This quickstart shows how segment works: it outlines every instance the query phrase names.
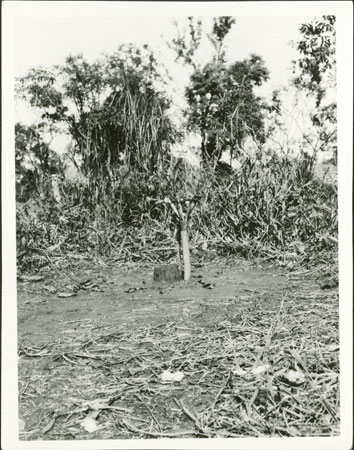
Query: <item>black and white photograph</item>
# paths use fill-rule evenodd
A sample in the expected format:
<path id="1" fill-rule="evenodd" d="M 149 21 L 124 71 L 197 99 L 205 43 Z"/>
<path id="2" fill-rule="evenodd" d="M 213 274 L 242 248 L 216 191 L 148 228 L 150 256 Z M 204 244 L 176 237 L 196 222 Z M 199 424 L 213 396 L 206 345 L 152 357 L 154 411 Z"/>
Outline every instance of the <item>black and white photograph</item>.
<path id="1" fill-rule="evenodd" d="M 353 2 L 174 2 L 4 1 L 2 23 L 2 281 L 2 449 L 190 448 L 229 449 L 352 449 L 352 296 Z"/>

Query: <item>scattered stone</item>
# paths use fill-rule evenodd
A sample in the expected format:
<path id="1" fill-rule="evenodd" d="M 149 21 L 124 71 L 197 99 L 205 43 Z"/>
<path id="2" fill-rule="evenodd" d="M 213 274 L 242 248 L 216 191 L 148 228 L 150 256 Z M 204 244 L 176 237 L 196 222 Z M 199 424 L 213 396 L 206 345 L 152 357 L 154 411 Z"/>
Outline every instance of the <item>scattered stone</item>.
<path id="1" fill-rule="evenodd" d="M 144 288 L 138 287 L 131 287 L 133 288 L 128 288 L 130 289 L 124 291 L 127 293 L 133 293 L 140 290 L 145 290 Z"/>
<path id="2" fill-rule="evenodd" d="M 204 287 L 202 288 L 210 289 L 214 289 L 216 285 L 215 283 L 210 283 L 206 282 L 202 279 L 198 279 L 198 283 L 199 283 Z"/>
<path id="3" fill-rule="evenodd" d="M 177 264 L 171 264 L 167 265 L 162 265 L 154 268 L 154 281 L 169 281 L 167 282 L 179 281 L 182 279 L 182 275 L 179 269 Z"/>

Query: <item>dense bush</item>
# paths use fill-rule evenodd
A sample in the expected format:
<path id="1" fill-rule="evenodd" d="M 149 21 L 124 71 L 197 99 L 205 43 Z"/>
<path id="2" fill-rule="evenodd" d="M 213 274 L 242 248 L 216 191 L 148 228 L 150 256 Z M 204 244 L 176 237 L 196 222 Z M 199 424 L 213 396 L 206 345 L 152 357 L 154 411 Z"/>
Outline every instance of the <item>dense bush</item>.
<path id="1" fill-rule="evenodd" d="M 208 198 L 204 200 L 198 212 L 198 216 L 194 216 L 196 227 L 201 227 L 204 235 L 210 236 L 212 240 L 219 236 L 217 242 L 220 248 L 227 248 L 231 251 L 240 251 L 246 255 L 281 256 L 281 252 L 288 253 L 292 248 L 294 252 L 305 253 L 305 248 L 311 253 L 335 248 L 334 243 L 328 236 L 335 236 L 337 228 L 337 199 L 335 186 L 326 184 L 314 177 L 304 176 L 305 161 L 301 159 L 294 161 L 274 156 L 263 164 L 261 160 L 253 162 L 246 160 L 241 169 L 231 176 L 216 180 L 209 177 L 210 183 Z"/>
<path id="2" fill-rule="evenodd" d="M 240 168 L 229 174 L 220 174 L 208 168 L 195 169 L 183 163 L 179 168 L 178 180 L 183 179 L 187 190 L 198 196 L 199 200 L 190 219 L 190 233 L 193 246 L 207 241 L 209 249 L 220 255 L 230 253 L 246 256 L 261 256 L 280 260 L 288 258 L 308 263 L 317 255 L 330 259 L 336 250 L 337 220 L 337 193 L 335 184 L 327 184 L 312 174 L 308 158 L 303 157 L 293 160 L 275 154 L 267 157 L 245 158 Z M 20 266 L 25 268 L 41 261 L 47 262 L 46 253 L 53 246 L 62 242 L 60 252 L 89 253 L 98 256 L 116 255 L 122 251 L 124 236 L 131 236 L 133 244 L 127 247 L 124 257 L 129 258 L 136 248 L 141 248 L 139 243 L 142 238 L 145 248 L 159 247 L 163 241 L 176 246 L 174 235 L 177 225 L 167 206 L 162 200 L 167 195 L 171 197 L 178 195 L 183 189 L 183 185 L 173 183 L 170 170 L 164 173 L 143 179 L 138 172 L 131 172 L 117 181 L 111 193 L 100 197 L 100 203 L 96 202 L 95 194 L 86 186 L 63 182 L 64 207 L 59 206 L 52 197 L 48 196 L 41 200 L 35 214 L 28 214 L 22 206 L 17 216 L 18 254 Z"/>

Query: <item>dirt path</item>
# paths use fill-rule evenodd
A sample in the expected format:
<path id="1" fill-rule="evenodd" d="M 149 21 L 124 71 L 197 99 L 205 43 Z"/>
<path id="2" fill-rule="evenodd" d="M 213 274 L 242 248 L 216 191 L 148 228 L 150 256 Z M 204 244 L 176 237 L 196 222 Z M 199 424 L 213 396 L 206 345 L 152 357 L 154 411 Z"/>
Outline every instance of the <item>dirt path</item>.
<path id="1" fill-rule="evenodd" d="M 194 270 L 191 282 L 187 283 L 182 281 L 172 284 L 154 282 L 152 268 L 141 268 L 129 271 L 123 271 L 119 268 L 95 268 L 73 273 L 66 276 L 55 276 L 38 283 L 18 283 L 18 330 L 20 344 L 32 345 L 59 338 L 73 328 L 70 324 L 91 321 L 97 326 L 126 324 L 130 327 L 132 322 L 137 326 L 161 323 L 168 318 L 179 318 L 187 308 L 192 315 L 217 321 L 222 316 L 228 317 L 246 302 L 248 305 L 253 294 L 258 301 L 265 301 L 277 308 L 282 294 L 293 289 L 299 289 L 299 284 L 289 280 L 279 272 L 255 267 L 245 261 L 240 261 L 230 267 L 219 265 L 208 265 Z M 58 298 L 58 292 L 70 293 L 72 288 L 86 281 L 87 289 L 84 285 L 74 297 Z M 231 309 L 220 308 L 224 299 L 234 299 Z M 212 284 L 205 289 L 201 281 Z M 51 289 L 56 293 L 51 293 L 47 288 Z M 302 280 L 301 289 L 305 287 Z"/>

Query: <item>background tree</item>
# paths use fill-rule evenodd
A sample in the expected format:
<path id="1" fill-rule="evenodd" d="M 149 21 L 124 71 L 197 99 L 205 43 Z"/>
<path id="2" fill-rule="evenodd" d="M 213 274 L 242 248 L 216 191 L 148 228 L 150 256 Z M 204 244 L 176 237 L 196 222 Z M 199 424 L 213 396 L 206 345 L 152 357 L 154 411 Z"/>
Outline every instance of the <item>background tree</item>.
<path id="1" fill-rule="evenodd" d="M 171 43 L 167 43 L 170 48 L 175 51 L 176 55 L 176 61 L 182 60 L 183 64 L 190 65 L 195 69 L 199 66 L 198 65 L 195 55 L 200 45 L 202 37 L 202 20 L 200 19 L 195 20 L 193 17 L 188 17 L 188 30 L 184 29 L 184 30 L 179 29 L 177 24 L 175 21 L 175 25 L 177 32 L 177 36 L 173 38 Z"/>
<path id="2" fill-rule="evenodd" d="M 196 51 L 200 45 L 202 33 L 201 29 L 202 25 L 200 20 L 196 23 L 189 17 L 189 32 L 179 33 L 178 38 L 174 40 L 172 48 L 177 52 L 177 59 L 182 59 L 185 64 L 193 67 L 189 85 L 186 89 L 185 93 L 188 104 L 188 108 L 186 112 L 188 128 L 199 131 L 202 138 L 201 151 L 203 162 L 216 164 L 220 159 L 224 151 L 229 151 L 231 161 L 233 156 L 239 152 L 247 136 L 251 136 L 260 144 L 264 143 L 267 134 L 264 121 L 264 116 L 270 108 L 255 92 L 255 86 L 261 86 L 269 77 L 269 73 L 261 57 L 256 55 L 251 55 L 248 59 L 230 64 L 226 62 L 225 47 L 225 39 L 236 21 L 234 17 L 222 16 L 213 19 L 211 32 L 207 36 L 213 47 L 212 60 L 202 67 L 196 62 Z"/>
<path id="3" fill-rule="evenodd" d="M 208 38 L 212 44 L 214 48 L 215 53 L 214 54 L 214 59 L 216 63 L 225 61 L 224 40 L 234 24 L 236 23 L 236 18 L 227 16 L 222 16 L 213 19 L 212 33 L 208 34 Z"/>
<path id="4" fill-rule="evenodd" d="M 63 164 L 58 154 L 53 151 L 45 140 L 43 135 L 46 129 L 46 124 L 42 123 L 36 125 L 28 126 L 18 123 L 15 126 L 15 160 L 16 182 L 16 194 L 17 200 L 22 202 L 27 201 L 33 194 L 42 195 L 42 190 L 43 182 L 49 179 L 51 175 L 61 174 L 63 169 Z"/>
<path id="5" fill-rule="evenodd" d="M 314 99 L 314 105 L 311 115 L 311 120 L 314 127 L 317 131 L 317 137 L 318 143 L 315 148 L 316 151 L 332 149 L 336 158 L 337 150 L 337 135 L 336 102 L 334 98 L 336 85 L 336 49 L 335 16 L 322 16 L 302 25 L 300 29 L 301 38 L 296 42 L 296 48 L 301 56 L 293 62 L 293 70 L 295 75 L 293 82 L 299 91 L 305 92 L 308 97 Z M 328 95 L 330 91 L 335 91 L 333 96 Z"/>
<path id="6" fill-rule="evenodd" d="M 202 70 L 197 70 L 192 74 L 190 84 L 186 90 L 186 95 L 189 106 L 188 115 L 188 123 L 190 127 L 199 129 L 202 137 L 202 145 L 201 149 L 204 162 L 215 162 L 219 161 L 224 151 L 228 150 L 231 158 L 239 152 L 246 137 L 251 135 L 260 143 L 264 143 L 266 135 L 264 123 L 264 116 L 266 105 L 254 91 L 255 86 L 259 86 L 268 79 L 269 74 L 261 57 L 254 55 L 248 59 L 228 65 L 222 61 L 208 63 Z"/>
<path id="7" fill-rule="evenodd" d="M 79 156 L 82 161 L 81 170 L 93 185 L 101 187 L 103 181 L 106 187 L 112 184 L 123 166 L 129 170 L 137 170 L 143 173 L 154 171 L 159 163 L 169 154 L 168 144 L 174 140 L 174 130 L 168 116 L 169 100 L 164 92 L 159 88 L 162 84 L 162 79 L 157 70 L 157 63 L 153 54 L 146 45 L 141 49 L 131 45 L 120 46 L 114 55 L 105 55 L 102 59 L 92 63 L 87 62 L 82 56 L 69 56 L 64 65 L 50 70 L 34 69 L 25 77 L 19 79 L 17 92 L 42 114 L 42 119 L 51 124 L 64 124 L 66 131 L 72 139 L 72 157 Z"/>

